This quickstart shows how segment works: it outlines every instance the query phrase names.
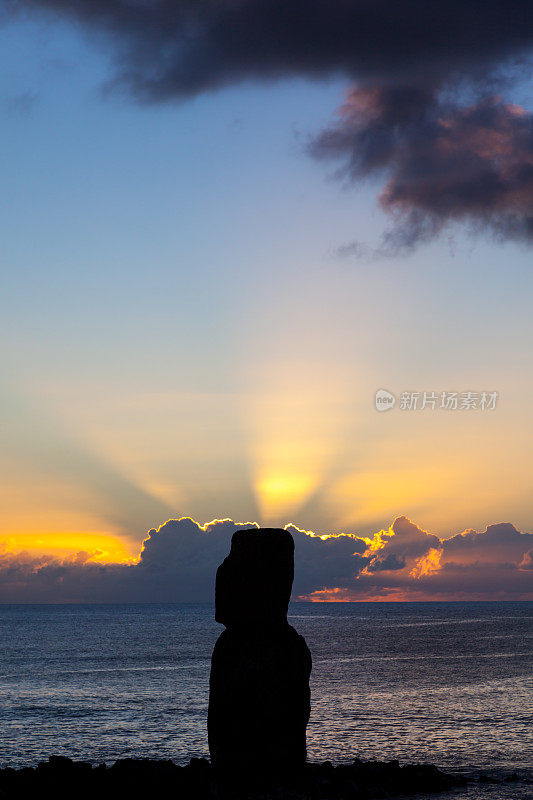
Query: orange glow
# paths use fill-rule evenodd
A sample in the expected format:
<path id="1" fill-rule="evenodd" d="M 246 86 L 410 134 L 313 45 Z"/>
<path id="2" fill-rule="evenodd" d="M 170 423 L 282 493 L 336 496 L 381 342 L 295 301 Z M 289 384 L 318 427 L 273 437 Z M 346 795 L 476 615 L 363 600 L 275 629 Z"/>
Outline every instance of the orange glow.
<path id="1" fill-rule="evenodd" d="M 344 588 L 340 588 L 325 588 L 321 590 L 317 590 L 308 595 L 302 595 L 296 599 L 300 601 L 317 602 L 345 602 L 350 601 L 350 591 Z"/>
<path id="2" fill-rule="evenodd" d="M 133 545 L 131 549 L 125 541 L 116 536 L 97 533 L 84 532 L 44 533 L 38 532 L 3 536 L 0 542 L 0 550 L 4 555 L 11 554 L 15 555 L 25 553 L 31 556 L 51 556 L 61 560 L 72 557 L 80 553 L 88 554 L 87 560 L 103 563 L 134 563 L 138 558 L 138 547 Z"/>
<path id="3" fill-rule="evenodd" d="M 400 602 L 411 601 L 414 599 L 411 592 L 406 592 L 399 589 L 388 590 L 384 589 L 382 593 L 375 594 L 367 594 L 363 592 L 356 593 L 356 592 L 347 588 L 333 587 L 315 591 L 308 595 L 298 597 L 296 601 L 301 601 L 317 603 L 322 602 L 385 602 Z M 416 597 L 417 601 L 427 598 Z"/>
<path id="4" fill-rule="evenodd" d="M 402 506 L 412 508 L 431 499 L 441 497 L 443 492 L 451 492 L 461 484 L 462 470 L 456 469 L 452 470 L 447 464 L 429 471 L 423 463 L 416 467 L 400 466 L 394 469 L 369 470 L 341 478 L 333 489 L 334 503 L 346 515 L 344 524 L 352 524 L 356 521 L 361 522 L 370 522 L 383 516 L 394 517 L 398 515 Z M 377 539 L 373 549 L 379 549 L 379 543 Z"/>
<path id="5" fill-rule="evenodd" d="M 416 564 L 409 573 L 410 576 L 416 579 L 437 572 L 440 568 L 440 563 L 443 550 L 432 548 L 425 555 L 418 560 Z"/>
<path id="6" fill-rule="evenodd" d="M 380 592 L 374 593 L 361 591 L 357 592 L 349 589 L 334 587 L 316 591 L 308 595 L 299 596 L 296 600 L 300 602 L 348 602 L 352 603 L 361 602 L 367 603 L 372 602 L 423 602 L 446 601 L 468 601 L 474 599 L 480 601 L 489 601 L 497 599 L 508 599 L 505 592 L 497 593 L 486 591 L 473 594 L 467 590 L 452 592 L 434 592 L 420 591 L 411 585 L 407 591 L 400 589 L 384 589 Z M 520 600 L 533 601 L 533 591 L 522 594 Z"/>

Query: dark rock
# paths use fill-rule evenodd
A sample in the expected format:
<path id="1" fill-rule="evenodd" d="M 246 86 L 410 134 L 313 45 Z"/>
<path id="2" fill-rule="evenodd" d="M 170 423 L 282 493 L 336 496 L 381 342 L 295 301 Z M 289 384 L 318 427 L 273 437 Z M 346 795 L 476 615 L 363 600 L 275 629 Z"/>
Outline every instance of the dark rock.
<path id="1" fill-rule="evenodd" d="M 218 639 L 212 657 L 208 722 L 209 747 L 213 766 L 231 772 L 242 771 L 244 764 L 248 773 L 288 771 L 303 766 L 306 758 L 306 728 L 310 712 L 309 680 L 311 669 L 311 657 L 305 641 L 286 621 L 294 571 L 294 544 L 291 533 L 278 529 L 251 529 L 233 534 L 230 553 L 217 570 L 215 597 L 215 619 L 227 627 Z"/>
<path id="2" fill-rule="evenodd" d="M 6 800 L 19 800 L 29 797 L 52 797 L 56 800 L 96 800 L 114 800 L 118 797 L 126 797 L 130 800 L 142 800 L 154 796 L 171 796 L 181 800 L 319 800 L 346 800 L 358 798 L 379 798 L 436 793 L 466 784 L 465 778 L 441 772 L 431 765 L 409 765 L 402 767 L 396 762 L 358 762 L 348 765 L 334 766 L 330 763 L 305 765 L 301 770 L 281 776 L 275 773 L 250 774 L 246 763 L 241 762 L 237 771 L 230 774 L 213 769 L 205 759 L 192 759 L 189 766 L 179 767 L 171 761 L 160 761 L 148 759 L 121 759 L 111 767 L 100 765 L 88 771 L 79 768 L 80 762 L 59 759 L 47 764 L 47 768 L 0 769 L 0 797 Z"/>
<path id="3" fill-rule="evenodd" d="M 501 783 L 501 780 L 493 776 L 491 776 L 483 773 L 478 776 L 478 782 L 483 783 L 493 784 L 497 784 Z"/>
<path id="4" fill-rule="evenodd" d="M 521 780 L 516 772 L 514 772 L 506 776 L 504 780 L 507 782 L 515 782 Z"/>
<path id="5" fill-rule="evenodd" d="M 71 768 L 74 766 L 74 762 L 70 758 L 62 756 L 55 756 L 53 755 L 49 757 L 48 762 L 44 762 L 51 766 L 61 768 Z"/>

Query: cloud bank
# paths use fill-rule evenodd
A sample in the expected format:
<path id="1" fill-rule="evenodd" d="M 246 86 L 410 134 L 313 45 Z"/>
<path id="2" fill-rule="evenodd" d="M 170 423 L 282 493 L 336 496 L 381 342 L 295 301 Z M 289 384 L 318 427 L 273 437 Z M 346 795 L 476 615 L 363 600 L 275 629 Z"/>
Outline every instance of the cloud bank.
<path id="1" fill-rule="evenodd" d="M 489 231 L 497 240 L 533 241 L 533 120 L 530 113 L 498 96 L 527 74 L 533 47 L 533 17 L 528 0 L 452 0 L 429 3 L 423 0 L 259 0 L 19 0 L 0 0 L 5 15 L 29 14 L 68 19 L 105 43 L 113 58 L 114 74 L 107 88 L 124 90 L 143 104 L 181 99 L 246 81 L 264 82 L 295 76 L 315 80 L 340 77 L 353 86 L 335 124 L 318 135 L 308 148 L 315 157 L 339 161 L 339 174 L 355 184 L 368 176 L 384 182 L 379 196 L 380 206 L 394 218 L 393 226 L 384 235 L 377 254 L 404 253 L 460 221 L 476 231 Z M 340 255 L 359 255 L 366 250 L 354 242 L 340 248 Z"/>
<path id="2" fill-rule="evenodd" d="M 533 599 L 532 566 L 533 534 L 522 533 L 509 523 L 490 525 L 483 533 L 471 530 L 443 539 L 421 529 L 405 517 L 398 517 L 389 529 L 377 532 L 371 539 L 352 534 L 318 535 L 287 524 L 295 540 L 296 559 L 293 598 L 304 600 L 360 600 Z M 151 529 L 143 544 L 138 562 L 133 564 L 99 564 L 96 557 L 82 552 L 62 561 L 49 557 L 32 558 L 27 555 L 4 552 L 0 557 L 0 602 L 202 602 L 212 600 L 216 569 L 229 550 L 231 536 L 236 530 L 257 527 L 255 523 L 237 523 L 231 520 L 216 520 L 202 526 L 187 517 L 168 521 L 158 529 Z"/>

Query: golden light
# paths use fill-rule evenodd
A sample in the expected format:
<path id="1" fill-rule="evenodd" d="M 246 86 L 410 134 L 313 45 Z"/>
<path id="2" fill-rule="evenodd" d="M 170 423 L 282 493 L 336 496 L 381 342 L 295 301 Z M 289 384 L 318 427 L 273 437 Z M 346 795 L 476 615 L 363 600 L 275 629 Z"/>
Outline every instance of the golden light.
<path id="1" fill-rule="evenodd" d="M 253 485 L 262 523 L 286 524 L 287 519 L 297 516 L 299 510 L 322 484 L 335 462 L 338 455 L 346 420 L 350 412 L 346 377 L 333 367 L 301 360 L 286 360 L 266 364 L 254 377 L 254 386 L 247 398 L 245 413 L 248 423 L 248 437 Z"/>
<path id="2" fill-rule="evenodd" d="M 426 524 L 447 524 L 442 507 L 443 498 L 462 495 L 461 489 L 469 479 L 467 465 L 457 463 L 457 459 L 442 459 L 440 464 L 433 463 L 430 468 L 422 460 L 416 465 L 406 458 L 398 459 L 394 468 L 374 469 L 363 469 L 359 472 L 345 475 L 338 479 L 331 489 L 329 501 L 337 512 L 341 526 L 368 524 L 384 518 L 394 518 L 403 514 L 407 508 L 411 516 L 423 514 Z M 373 550 L 383 545 L 374 537 Z M 455 512 L 460 503 L 456 503 Z M 429 507 L 432 513 L 428 514 Z"/>
<path id="3" fill-rule="evenodd" d="M 409 573 L 410 577 L 417 579 L 439 571 L 441 559 L 443 551 L 440 549 L 431 548 L 428 553 L 418 559 L 416 564 Z"/>
<path id="4" fill-rule="evenodd" d="M 284 475 L 274 472 L 271 477 L 266 473 L 264 477 L 258 476 L 256 486 L 256 490 L 259 496 L 263 519 L 282 519 L 284 512 L 289 512 L 302 505 L 305 500 L 311 493 L 316 485 L 316 479 L 311 474 L 300 474 L 288 473 Z"/>
<path id="5" fill-rule="evenodd" d="M 14 534 L 0 537 L 0 551 L 4 554 L 17 555 L 24 553 L 31 557 L 47 556 L 62 560 L 68 560 L 82 553 L 85 554 L 84 560 L 90 560 L 101 563 L 131 563 L 138 558 L 138 547 L 135 553 L 135 546 L 130 546 L 117 536 L 99 533 L 83 532 L 42 533 L 32 533 Z"/>

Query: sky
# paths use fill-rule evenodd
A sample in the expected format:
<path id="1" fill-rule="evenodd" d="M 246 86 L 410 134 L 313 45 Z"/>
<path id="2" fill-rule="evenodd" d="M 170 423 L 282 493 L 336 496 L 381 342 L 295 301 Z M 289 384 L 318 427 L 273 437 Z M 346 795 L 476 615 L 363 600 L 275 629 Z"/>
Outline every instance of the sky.
<path id="1" fill-rule="evenodd" d="M 214 569 L 229 548 L 229 534 L 241 524 L 291 526 L 297 545 L 295 596 L 310 599 L 531 599 L 532 336 L 533 140 L 531 61 L 533 22 L 525 1 L 444 3 L 245 0 L 192 2 L 163 0 L 1 0 L 0 5 L 1 225 L 0 454 L 0 601 L 210 600 Z M 378 389 L 394 394 L 395 406 L 384 412 L 375 408 Z"/>

